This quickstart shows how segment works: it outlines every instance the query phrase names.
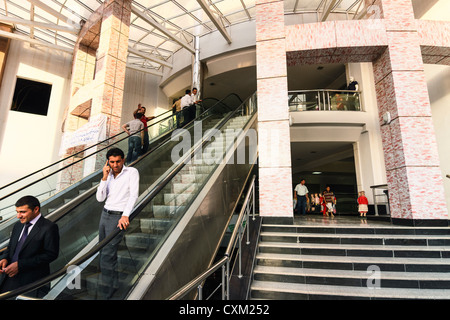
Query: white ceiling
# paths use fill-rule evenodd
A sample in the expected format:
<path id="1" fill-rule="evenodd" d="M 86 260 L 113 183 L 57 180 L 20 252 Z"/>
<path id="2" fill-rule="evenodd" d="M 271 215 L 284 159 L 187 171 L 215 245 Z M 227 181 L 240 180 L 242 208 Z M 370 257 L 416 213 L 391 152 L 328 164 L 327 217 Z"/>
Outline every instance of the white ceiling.
<path id="1" fill-rule="evenodd" d="M 233 41 L 233 37 L 227 34 L 229 26 L 255 19 L 255 0 L 132 0 L 132 9 L 129 46 L 150 56 L 170 63 L 174 53 L 184 48 L 179 42 L 192 46 L 194 37 L 221 30 L 225 41 Z M 60 48 L 73 49 L 78 33 L 65 30 L 43 27 L 41 23 L 79 29 L 80 20 L 88 20 L 89 16 L 102 4 L 104 0 L 0 0 L 0 22 L 8 23 L 7 18 L 14 19 L 13 25 L 17 34 L 32 38 L 43 43 L 49 43 Z M 284 0 L 286 14 L 293 13 L 316 11 L 319 15 L 325 12 L 342 12 L 353 13 L 360 8 L 359 4 L 365 0 Z M 128 62 L 134 66 L 149 70 L 161 72 L 164 65 L 134 54 L 129 54 Z"/>

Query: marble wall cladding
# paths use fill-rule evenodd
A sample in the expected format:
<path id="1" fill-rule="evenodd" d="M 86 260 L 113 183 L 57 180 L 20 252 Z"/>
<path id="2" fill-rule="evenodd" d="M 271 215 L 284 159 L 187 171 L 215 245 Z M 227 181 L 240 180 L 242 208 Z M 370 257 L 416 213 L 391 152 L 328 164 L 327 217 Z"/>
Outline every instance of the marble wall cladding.
<path id="1" fill-rule="evenodd" d="M 370 24 L 365 21 L 334 21 L 312 24 L 286 26 L 286 40 L 287 62 L 288 66 L 311 64 L 346 63 L 355 62 L 370 62 L 377 58 L 384 50 L 388 43 L 384 20 L 370 20 Z"/>
<path id="2" fill-rule="evenodd" d="M 398 116 L 423 117 L 432 117 L 427 85 L 424 72 L 408 71 L 399 72 L 397 71 L 392 72 L 393 88 L 395 91 L 395 110 L 391 111 Z M 414 87 L 414 91 L 410 89 Z"/>
<path id="3" fill-rule="evenodd" d="M 257 78 L 282 77 L 286 77 L 287 75 L 286 58 L 285 43 L 284 39 L 274 39 L 276 40 L 264 41 L 260 41 L 256 43 L 256 48 L 257 54 L 256 58 L 257 62 Z"/>
<path id="4" fill-rule="evenodd" d="M 424 63 L 449 65 L 450 55 L 450 22 L 444 21 L 438 21 L 416 20 L 417 27 Z"/>
<path id="5" fill-rule="evenodd" d="M 258 130 L 259 166 L 260 212 L 261 216 L 293 216 L 292 204 L 293 198 L 292 191 L 290 137 L 288 114 L 287 67 L 286 58 L 286 44 L 284 26 L 284 5 L 283 1 L 256 0 L 256 50 L 257 72 L 258 108 Z"/>
<path id="6" fill-rule="evenodd" d="M 276 168 L 267 168 L 259 166 L 259 176 L 258 178 L 260 187 L 259 190 L 260 216 L 293 217 L 293 198 L 291 170 L 291 167 L 283 168 L 282 167 Z M 266 187 L 261 188 L 261 185 Z"/>
<path id="7" fill-rule="evenodd" d="M 286 52 L 293 51 L 318 50 L 330 48 L 334 48 L 337 46 L 336 39 L 336 26 L 334 21 L 332 21 L 319 23 L 294 25 L 286 26 L 285 30 L 286 38 Z"/>
<path id="8" fill-rule="evenodd" d="M 258 93 L 267 92 L 268 94 L 265 99 L 259 99 L 258 104 L 258 121 L 283 120 L 289 120 L 289 111 L 287 107 L 288 101 L 287 89 L 287 80 L 283 77 L 277 77 L 273 78 L 260 79 L 257 83 L 257 89 Z"/>
<path id="9" fill-rule="evenodd" d="M 284 120 L 282 121 L 259 121 L 258 126 L 258 139 L 259 161 L 259 167 L 269 167 L 273 168 L 282 167 L 291 167 L 290 131 L 289 120 Z"/>
<path id="10" fill-rule="evenodd" d="M 380 0 L 376 6 L 380 6 L 381 10 L 381 14 L 386 22 L 386 26 L 387 30 L 401 31 L 410 30 L 415 30 L 416 26 L 413 7 L 411 0 Z"/>
<path id="11" fill-rule="evenodd" d="M 433 167 L 407 167 L 402 170 L 407 172 L 406 174 L 410 191 L 411 213 L 414 219 L 439 219 L 448 218 L 448 214 L 446 205 L 445 198 L 440 196 L 444 191 L 442 181 L 442 174 L 440 169 L 437 165 Z M 406 214 L 410 214 L 409 212 L 405 212 Z"/>
<path id="12" fill-rule="evenodd" d="M 270 3 L 264 3 L 256 6 L 256 41 L 261 41 L 274 39 L 281 38 L 285 38 L 284 29 L 284 16 L 276 13 L 284 10 L 284 5 L 283 1 L 278 1 Z"/>
<path id="13" fill-rule="evenodd" d="M 417 32 L 412 32 L 406 31 L 404 32 L 387 32 L 388 36 L 390 58 L 392 70 L 419 70 L 423 71 L 424 68 L 421 54 L 419 36 L 418 38 Z"/>

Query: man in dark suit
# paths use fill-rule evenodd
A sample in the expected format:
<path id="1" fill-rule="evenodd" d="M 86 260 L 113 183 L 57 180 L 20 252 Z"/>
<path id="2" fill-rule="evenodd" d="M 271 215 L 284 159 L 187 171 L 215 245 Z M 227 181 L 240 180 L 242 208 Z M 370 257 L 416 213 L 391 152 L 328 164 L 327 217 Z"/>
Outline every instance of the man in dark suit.
<path id="1" fill-rule="evenodd" d="M 40 211 L 40 203 L 34 196 L 24 196 L 15 203 L 18 221 L 14 226 L 8 247 L 0 256 L 0 272 L 3 276 L 0 280 L 0 293 L 8 292 L 41 279 L 50 274 L 50 263 L 57 258 L 59 251 L 59 230 L 57 225 L 41 216 Z M 48 286 L 40 288 L 31 295 L 41 297 L 46 294 L 48 290 Z"/>

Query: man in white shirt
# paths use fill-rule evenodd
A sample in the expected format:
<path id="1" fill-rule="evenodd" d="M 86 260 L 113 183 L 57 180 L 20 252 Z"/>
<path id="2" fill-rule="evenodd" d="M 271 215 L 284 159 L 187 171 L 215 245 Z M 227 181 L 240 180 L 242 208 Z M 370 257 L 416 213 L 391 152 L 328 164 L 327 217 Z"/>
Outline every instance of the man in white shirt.
<path id="1" fill-rule="evenodd" d="M 181 111 L 183 115 L 183 124 L 181 125 L 184 125 L 193 120 L 192 115 L 192 108 L 194 108 L 194 102 L 193 98 L 191 94 L 191 90 L 187 89 L 185 92 L 185 97 L 184 95 L 181 99 Z"/>
<path id="2" fill-rule="evenodd" d="M 309 193 L 308 189 L 305 184 L 305 179 L 301 179 L 300 184 L 297 184 L 294 190 L 295 199 L 297 199 L 296 211 L 300 214 L 305 215 L 306 213 L 307 202 L 309 202 L 308 193 Z"/>
<path id="3" fill-rule="evenodd" d="M 144 145 L 144 123 L 140 120 L 143 115 L 139 112 L 134 115 L 134 120 L 125 123 L 122 127 L 129 136 L 128 143 L 127 166 L 131 163 L 136 160 L 141 153 L 142 149 L 142 145 Z"/>
<path id="4" fill-rule="evenodd" d="M 97 190 L 96 197 L 99 202 L 105 202 L 99 225 L 99 241 L 101 241 L 118 228 L 125 231 L 129 225 L 129 217 L 138 198 L 139 192 L 139 173 L 137 169 L 132 167 L 128 167 L 124 165 L 125 159 L 123 151 L 117 148 L 112 148 L 107 153 L 107 161 L 103 169 L 103 175 Z M 111 298 L 114 293 L 118 288 L 117 259 L 117 250 L 123 236 L 122 232 L 100 251 L 100 267 L 102 274 L 102 289 L 107 290 L 104 294 L 107 299 Z"/>

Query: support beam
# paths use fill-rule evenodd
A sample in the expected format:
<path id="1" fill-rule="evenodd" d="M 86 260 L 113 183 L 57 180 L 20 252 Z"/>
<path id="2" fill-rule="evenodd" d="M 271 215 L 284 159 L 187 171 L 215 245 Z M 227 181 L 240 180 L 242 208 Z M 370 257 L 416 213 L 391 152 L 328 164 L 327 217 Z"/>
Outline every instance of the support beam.
<path id="1" fill-rule="evenodd" d="M 210 8 L 205 0 L 197 0 L 197 1 L 202 8 L 205 13 L 206 13 L 218 30 L 229 44 L 231 44 L 232 40 L 230 36 L 226 30 L 224 25 L 221 20 L 217 18 L 213 11 Z"/>
<path id="2" fill-rule="evenodd" d="M 331 0 L 331 1 L 328 5 L 328 6 L 324 8 L 324 11 L 321 20 L 322 22 L 326 21 L 333 8 L 336 6 L 336 3 L 338 0 Z M 328 1 L 326 1 L 325 5 L 327 5 Z M 339 1 L 340 4 L 340 2 L 343 0 L 339 0 Z"/>
<path id="3" fill-rule="evenodd" d="M 143 72 L 154 75 L 163 77 L 163 73 L 155 70 L 149 69 L 144 68 L 131 65 L 127 63 L 126 67 L 130 69 L 131 69 Z"/>
<path id="4" fill-rule="evenodd" d="M 16 40 L 24 41 L 34 45 L 42 46 L 61 51 L 71 54 L 73 54 L 73 49 L 56 45 L 38 40 L 29 38 L 28 36 L 25 36 L 0 30 L 0 36 L 3 37 L 11 39 Z"/>
<path id="5" fill-rule="evenodd" d="M 79 24 L 78 22 L 74 21 L 47 5 L 43 3 L 39 0 L 27 0 L 32 4 L 40 8 L 65 23 L 71 26 L 78 26 Z"/>
<path id="6" fill-rule="evenodd" d="M 171 68 L 174 66 L 166 61 L 153 56 L 139 51 L 131 47 L 129 47 L 128 50 L 129 53 L 139 56 L 148 60 L 159 64 L 167 67 Z"/>
<path id="7" fill-rule="evenodd" d="M 143 12 L 137 8 L 132 4 L 131 7 L 131 11 L 137 16 L 155 28 L 168 37 L 172 40 L 176 42 L 183 47 L 189 51 L 193 54 L 195 53 L 195 50 L 193 46 L 172 34 L 168 29 L 163 26 L 153 19 L 149 17 Z"/>
<path id="8" fill-rule="evenodd" d="M 78 34 L 79 31 L 80 30 L 72 27 L 67 27 L 55 24 L 32 21 L 27 20 L 18 18 L 4 16 L 0 16 L 0 22 L 5 23 L 16 24 L 35 27 L 38 28 L 54 30 L 71 33 L 74 34 Z"/>

